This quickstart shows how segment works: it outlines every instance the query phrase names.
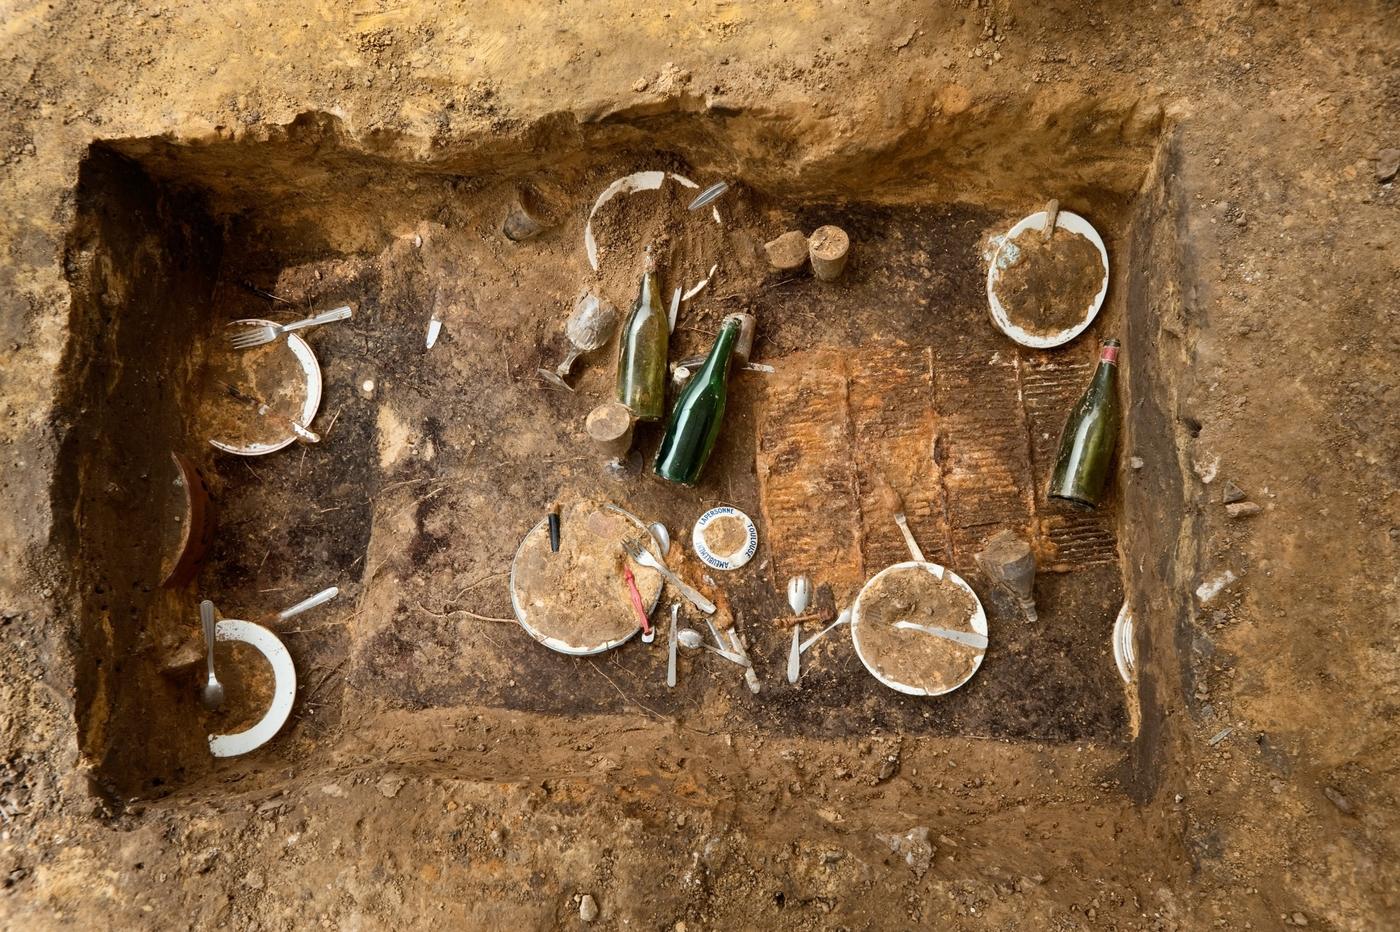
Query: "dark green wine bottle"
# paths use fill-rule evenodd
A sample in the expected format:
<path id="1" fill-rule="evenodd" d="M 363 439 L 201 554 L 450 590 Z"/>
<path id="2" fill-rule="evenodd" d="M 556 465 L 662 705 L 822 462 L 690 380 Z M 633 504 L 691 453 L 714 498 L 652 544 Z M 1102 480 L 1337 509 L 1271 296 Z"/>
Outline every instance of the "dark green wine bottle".
<path id="1" fill-rule="evenodd" d="M 1049 497 L 1092 508 L 1100 503 L 1109 473 L 1118 434 L 1121 414 L 1116 388 L 1117 359 L 1120 345 L 1119 340 L 1109 339 L 1102 343 L 1099 365 L 1088 388 L 1071 412 L 1062 434 L 1059 450 L 1049 488 Z"/>
<path id="2" fill-rule="evenodd" d="M 689 486 L 697 482 L 719 435 L 727 400 L 727 380 L 731 361 L 744 324 L 744 315 L 736 314 L 725 318 L 715 343 L 704 363 L 682 390 L 676 400 L 654 464 L 654 473 L 663 479 Z"/>
<path id="3" fill-rule="evenodd" d="M 647 421 L 659 420 L 663 416 L 668 352 L 669 320 L 662 306 L 654 260 L 648 248 L 645 268 L 637 295 L 621 334 L 616 384 L 617 400 L 629 408 L 638 420 Z"/>

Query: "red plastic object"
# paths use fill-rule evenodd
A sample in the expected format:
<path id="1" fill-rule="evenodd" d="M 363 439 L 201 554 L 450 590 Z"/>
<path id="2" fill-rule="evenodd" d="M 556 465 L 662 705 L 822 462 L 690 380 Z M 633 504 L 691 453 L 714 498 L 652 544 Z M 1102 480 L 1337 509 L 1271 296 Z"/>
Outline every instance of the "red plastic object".
<path id="1" fill-rule="evenodd" d="M 633 574 L 629 566 L 624 566 L 625 579 L 628 587 L 630 598 L 639 618 L 642 630 L 644 635 L 650 635 L 651 629 L 645 608 Z"/>

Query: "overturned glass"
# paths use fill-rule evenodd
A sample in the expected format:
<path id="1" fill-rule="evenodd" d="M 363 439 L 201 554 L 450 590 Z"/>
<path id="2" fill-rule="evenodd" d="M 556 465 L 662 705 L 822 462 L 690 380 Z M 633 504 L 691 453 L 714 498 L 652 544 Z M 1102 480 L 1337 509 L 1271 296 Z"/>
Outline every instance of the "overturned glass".
<path id="1" fill-rule="evenodd" d="M 1035 622 L 1037 618 L 1033 589 L 1036 569 L 1035 559 L 1030 544 L 1009 530 L 1002 530 L 990 538 L 982 550 L 975 555 L 975 560 L 982 571 L 994 585 L 1010 593 L 1018 602 L 1028 621 Z"/>

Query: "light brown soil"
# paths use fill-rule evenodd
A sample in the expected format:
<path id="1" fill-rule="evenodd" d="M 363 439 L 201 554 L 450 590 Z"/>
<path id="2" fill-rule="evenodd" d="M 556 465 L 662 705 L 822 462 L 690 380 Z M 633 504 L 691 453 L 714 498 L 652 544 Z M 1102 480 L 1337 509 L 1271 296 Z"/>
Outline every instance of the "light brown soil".
<path id="1" fill-rule="evenodd" d="M 997 284 L 997 295 L 1010 321 L 1035 335 L 1050 336 L 1083 320 L 1087 310 L 1103 283 L 1105 269 L 1098 248 L 1084 236 L 1059 229 L 1048 243 L 1039 229 L 1026 229 L 1010 242 L 1019 249 L 1019 259 L 1004 270 Z"/>
<path id="2" fill-rule="evenodd" d="M 863 654 L 881 674 L 899 683 L 936 694 L 960 684 L 968 675 L 982 651 L 919 631 L 895 628 L 896 621 L 905 621 L 969 633 L 976 603 L 962 588 L 946 578 L 940 579 L 922 568 L 909 568 L 888 574 L 862 591 L 859 601 L 860 619 L 854 635 L 859 640 Z"/>
<path id="3" fill-rule="evenodd" d="M 706 545 L 712 553 L 723 558 L 734 555 L 742 549 L 748 540 L 747 526 L 740 518 L 730 515 L 722 515 L 707 525 L 703 533 Z"/>
<path id="4" fill-rule="evenodd" d="M 625 579 L 624 567 L 631 567 L 644 607 L 651 608 L 664 582 L 657 571 L 635 565 L 622 550 L 623 540 L 636 537 L 640 530 L 625 517 L 603 510 L 600 502 L 586 501 L 571 504 L 560 512 L 560 551 L 551 552 L 547 525 L 536 526 L 523 541 L 514 564 L 513 593 L 515 602 L 525 613 L 525 619 L 540 636 L 554 638 L 577 649 L 593 649 L 628 635 L 640 626 Z"/>
<path id="5" fill-rule="evenodd" d="M 293 435 L 287 420 L 301 419 L 307 395 L 306 376 L 299 361 L 285 338 L 247 350 L 234 350 L 221 334 L 207 344 L 209 348 L 198 413 L 200 436 L 236 447 L 277 443 Z"/>
<path id="6" fill-rule="evenodd" d="M 1400 802 L 1394 652 L 1400 368 L 1400 186 L 1376 180 L 1377 154 L 1398 144 L 1393 9 L 1379 2 L 960 3 L 628 5 L 577 0 L 535 5 L 113 4 L 59 0 L 8 14 L 0 98 L 0 573 L 0 926 L 19 929 L 577 928 L 580 896 L 597 899 L 600 928 L 655 929 L 1384 929 L 1398 926 Z M 695 491 L 608 480 L 578 439 L 584 412 L 609 395 L 612 354 L 581 364 L 577 396 L 541 386 L 529 373 L 560 358 L 571 299 L 589 279 L 579 239 L 590 200 L 612 177 L 667 162 L 703 182 L 731 179 L 721 280 L 682 314 L 674 358 L 703 350 L 726 312 L 762 303 L 757 359 L 876 357 L 927 395 L 979 395 L 978 367 L 1014 365 L 1005 403 L 945 408 L 923 422 L 861 371 L 820 396 L 889 466 L 917 536 L 956 555 L 1021 514 L 1017 532 L 1063 545 L 1036 582 L 1041 625 L 1016 627 L 1015 608 L 984 592 L 995 639 L 979 676 L 940 701 L 897 696 L 865 674 L 839 629 L 803 656 L 802 679 L 786 684 L 780 568 L 795 555 L 764 527 L 759 557 L 720 583 L 750 641 L 764 691 L 752 696 L 726 660 L 687 652 L 668 690 L 663 645 L 574 659 L 545 652 L 509 616 L 504 570 L 519 539 L 564 485 L 684 528 L 720 500 L 762 514 L 753 468 L 763 375 L 739 372 L 711 474 Z M 1080 565 L 1085 529 L 1018 497 L 1040 477 L 967 452 L 945 428 L 958 417 L 1063 401 L 1030 378 L 1085 359 L 985 348 L 984 240 L 1051 196 L 1095 222 L 1115 259 L 1103 324 L 1124 334 L 1124 429 L 1109 562 Z M 363 297 L 354 321 L 309 336 L 327 370 L 324 443 L 254 460 L 216 455 L 192 427 L 199 343 L 231 316 L 277 317 Z M 246 617 L 337 582 L 339 601 L 278 628 L 302 674 L 292 718 L 278 739 L 248 759 L 212 762 L 191 676 L 161 666 L 196 630 L 198 597 Z M 174 447 L 198 457 L 220 509 L 220 535 L 195 586 L 159 591 L 159 468 Z M 902 545 L 859 475 L 836 468 L 823 480 L 856 508 L 811 510 L 849 548 L 800 571 L 884 561 Z M 830 221 L 849 229 L 861 255 L 837 289 L 767 275 L 762 242 Z M 1120 687 L 1107 646 L 1120 589 L 1137 607 L 1139 682 Z M 525 244 L 506 243 L 498 229 L 518 185 L 540 192 L 557 224 Z M 920 873 L 879 839 L 923 826 L 934 851 Z M 1232 521 L 1219 502 L 1228 479 L 1265 509 Z M 1036 450 L 1056 433 L 1022 424 L 995 437 Z M 1207 601 L 1196 589 L 1228 569 L 1238 578 Z M 433 352 L 422 337 L 435 307 L 446 326 Z M 255 296 L 240 280 L 276 292 L 296 308 Z M 903 366 L 896 340 L 925 353 Z"/>

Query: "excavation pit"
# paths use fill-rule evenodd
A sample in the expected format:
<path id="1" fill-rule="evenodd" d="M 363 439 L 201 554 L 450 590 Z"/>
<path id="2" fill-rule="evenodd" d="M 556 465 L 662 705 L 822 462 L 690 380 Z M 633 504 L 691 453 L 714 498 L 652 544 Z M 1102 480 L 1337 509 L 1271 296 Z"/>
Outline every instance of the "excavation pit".
<path id="1" fill-rule="evenodd" d="M 197 598 L 213 598 L 226 616 L 257 620 L 331 584 L 343 590 L 338 603 L 276 627 L 299 668 L 298 700 L 284 733 L 252 757 L 226 765 L 247 776 L 318 767 L 347 733 L 371 746 L 382 715 L 497 710 L 541 716 L 605 715 L 712 722 L 781 737 L 842 738 L 872 734 L 970 736 L 1050 744 L 1091 743 L 1135 754 L 1137 704 L 1115 671 L 1109 633 L 1124 596 L 1123 553 L 1153 542 L 1121 531 L 1136 505 L 1117 491 L 1097 513 L 1048 504 L 1044 492 L 1062 420 L 1094 369 L 1098 338 L 1131 330 L 1129 255 L 1147 249 L 1154 227 L 1140 194 L 1156 148 L 1111 138 L 1088 143 L 1059 181 L 1051 169 L 1016 180 L 1003 169 L 964 165 L 965 189 L 917 170 L 890 181 L 902 158 L 786 181 L 766 170 L 720 172 L 714 140 L 662 152 L 628 134 L 543 151 L 471 152 L 423 161 L 344 148 L 329 117 L 306 117 L 274 138 L 195 145 L 124 139 L 94 145 L 84 163 L 68 260 L 81 350 L 70 364 L 66 403 L 76 420 L 62 487 L 79 519 L 69 544 L 83 575 L 76 678 L 82 747 L 113 796 L 159 795 L 210 772 L 196 666 L 180 666 L 197 634 Z M 586 412 L 611 396 L 615 343 L 582 359 L 572 395 L 537 378 L 567 350 L 561 326 L 581 286 L 594 285 L 625 312 L 640 264 L 615 260 L 594 276 L 581 245 L 589 204 L 611 179 L 642 168 L 729 181 L 714 282 L 681 310 L 670 359 L 706 351 L 724 314 L 745 309 L 760 321 L 754 358 L 775 373 L 736 372 L 723 437 L 698 489 L 668 487 L 644 473 L 617 482 L 582 431 Z M 762 517 L 759 555 L 741 571 L 716 575 L 740 618 L 765 686 L 755 697 L 723 659 L 682 653 L 679 687 L 666 689 L 664 637 L 587 659 L 557 655 L 536 644 L 510 617 L 506 576 L 516 545 L 554 499 L 612 499 L 685 541 L 701 513 L 722 502 Z M 913 699 L 884 688 L 862 668 L 842 631 L 810 651 L 797 686 L 787 684 L 786 578 L 810 573 L 824 608 L 848 604 L 862 581 L 908 553 L 873 484 L 878 472 L 898 487 L 924 552 L 969 579 L 987 607 L 992 642 L 981 670 L 964 688 L 939 699 Z M 218 452 L 195 435 L 201 365 L 228 320 L 294 318 L 348 303 L 356 317 L 306 334 L 324 373 L 318 443 L 251 459 Z M 1072 345 L 1052 352 L 1020 349 L 991 326 L 984 292 L 986 240 L 1036 208 L 1050 189 L 1099 229 L 1115 262 L 1108 301 L 1094 325 Z M 218 532 L 203 572 L 188 590 L 157 589 L 163 555 L 144 529 L 169 526 L 171 496 L 157 496 L 172 449 L 199 463 L 218 508 Z M 852 260 L 837 283 L 766 274 L 760 245 L 785 230 L 835 223 L 852 235 Z M 972 555 L 1003 528 L 1032 539 L 1041 563 L 1035 624 L 979 574 Z M 550 222 L 541 236 L 513 243 L 499 229 L 523 187 Z M 640 425 L 636 445 L 649 461 L 660 429 Z M 1135 398 L 1156 375 L 1145 371 L 1122 389 Z M 443 325 L 433 348 L 424 339 L 434 317 Z"/>

